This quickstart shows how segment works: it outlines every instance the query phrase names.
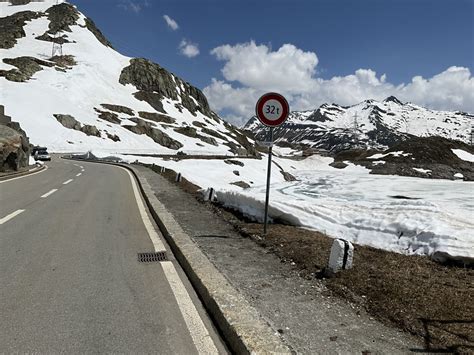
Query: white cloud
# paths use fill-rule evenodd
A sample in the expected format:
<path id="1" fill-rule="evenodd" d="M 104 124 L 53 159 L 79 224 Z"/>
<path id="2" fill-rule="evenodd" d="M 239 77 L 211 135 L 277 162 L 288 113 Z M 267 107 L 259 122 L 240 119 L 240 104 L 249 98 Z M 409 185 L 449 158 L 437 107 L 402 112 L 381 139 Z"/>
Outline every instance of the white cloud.
<path id="1" fill-rule="evenodd" d="M 370 69 L 359 69 L 352 74 L 344 76 L 338 76 L 325 80 L 316 76 L 318 60 L 316 53 L 303 51 L 291 44 L 285 44 L 275 51 L 266 45 L 258 45 L 254 41 L 235 45 L 225 45 L 214 48 L 211 52 L 217 59 L 225 62 L 221 72 L 225 80 L 212 79 L 211 83 L 204 90 L 213 108 L 219 111 L 225 110 L 235 124 L 245 123 L 254 113 L 254 106 L 259 96 L 267 91 L 277 91 L 286 96 L 289 101 L 292 110 L 301 110 L 314 109 L 326 102 L 333 102 L 345 105 L 352 105 L 369 98 L 380 100 L 393 95 L 404 101 L 408 101 L 434 109 L 447 110 L 459 110 L 474 112 L 474 79 L 469 69 L 453 66 L 430 78 L 415 76 L 411 82 L 397 86 L 389 82 L 385 74 L 378 76 L 376 72 Z"/>
<path id="2" fill-rule="evenodd" d="M 179 29 L 179 26 L 176 21 L 167 15 L 165 14 L 163 17 L 166 22 L 169 28 L 170 27 L 173 31 L 177 31 L 175 30 Z"/>
<path id="3" fill-rule="evenodd" d="M 120 0 L 117 6 L 127 11 L 131 11 L 135 13 L 137 13 L 141 12 L 143 8 L 151 6 L 148 0 Z"/>
<path id="4" fill-rule="evenodd" d="M 276 89 L 284 87 L 290 90 L 300 91 L 302 89 L 309 89 L 318 61 L 316 54 L 311 52 L 304 52 L 290 44 L 283 45 L 278 51 L 272 52 L 268 46 L 264 45 L 256 45 L 254 41 L 248 43 L 238 44 L 235 46 L 225 45 L 215 48 L 210 52 L 219 59 L 226 62 L 222 70 L 224 78 L 230 81 L 238 81 L 245 86 L 269 90 Z"/>
<path id="5" fill-rule="evenodd" d="M 189 58 L 191 58 L 195 57 L 200 54 L 200 52 L 197 44 L 193 43 L 190 42 L 184 39 L 180 43 L 179 47 L 181 54 Z"/>

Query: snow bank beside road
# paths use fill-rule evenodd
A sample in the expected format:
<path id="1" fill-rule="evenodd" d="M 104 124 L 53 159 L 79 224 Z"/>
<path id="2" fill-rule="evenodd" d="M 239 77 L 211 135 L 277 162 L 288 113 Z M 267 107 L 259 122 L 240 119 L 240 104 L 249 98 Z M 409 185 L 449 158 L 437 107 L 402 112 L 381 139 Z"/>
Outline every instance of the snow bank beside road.
<path id="1" fill-rule="evenodd" d="M 474 240 L 471 235 L 474 230 L 474 183 L 468 182 L 376 175 L 371 175 L 367 169 L 351 164 L 343 170 L 330 167 L 331 158 L 314 156 L 299 161 L 275 158 L 275 162 L 285 170 L 296 176 L 300 181 L 286 182 L 276 165 L 272 169 L 272 186 L 270 198 L 269 216 L 275 220 L 283 220 L 294 225 L 315 229 L 336 238 L 344 238 L 356 243 L 405 254 L 429 255 L 437 260 L 456 259 L 474 262 Z M 223 160 L 209 160 L 193 159 L 176 161 L 147 157 L 139 157 L 140 162 L 160 165 L 180 173 L 189 181 L 203 188 L 212 187 L 216 190 L 218 201 L 259 221 L 263 221 L 263 210 L 265 198 L 266 159 L 231 159 L 245 165 L 226 164 Z M 241 179 L 252 187 L 246 189 L 230 184 Z M 124 160 L 132 162 L 138 157 L 120 156 Z"/>

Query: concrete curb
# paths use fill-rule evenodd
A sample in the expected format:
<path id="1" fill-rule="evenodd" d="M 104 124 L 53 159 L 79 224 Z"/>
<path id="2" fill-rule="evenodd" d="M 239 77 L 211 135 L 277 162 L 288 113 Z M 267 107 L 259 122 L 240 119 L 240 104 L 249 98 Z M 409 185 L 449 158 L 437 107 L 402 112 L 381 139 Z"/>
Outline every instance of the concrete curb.
<path id="1" fill-rule="evenodd" d="M 239 354 L 292 354 L 291 350 L 263 318 L 228 281 L 224 276 L 209 260 L 193 241 L 190 236 L 186 234 L 176 221 L 173 216 L 156 197 L 147 180 L 141 176 L 139 172 L 131 166 L 122 164 L 102 162 L 97 163 L 104 163 L 125 168 L 132 172 L 138 182 L 143 197 L 154 219 L 171 248 L 176 258 L 187 275 L 196 291 L 224 337 L 232 352 Z"/>
<path id="2" fill-rule="evenodd" d="M 13 173 L 0 177 L 0 181 L 6 181 L 11 179 L 36 173 L 45 169 L 45 165 L 42 165 L 38 167 L 27 171 L 15 173 Z"/>

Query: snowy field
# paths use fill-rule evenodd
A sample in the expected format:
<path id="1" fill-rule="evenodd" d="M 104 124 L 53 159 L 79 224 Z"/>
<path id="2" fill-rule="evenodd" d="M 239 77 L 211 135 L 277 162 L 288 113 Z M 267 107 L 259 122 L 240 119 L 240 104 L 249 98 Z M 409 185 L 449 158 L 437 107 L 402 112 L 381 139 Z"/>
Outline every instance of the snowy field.
<path id="1" fill-rule="evenodd" d="M 272 176 L 270 217 L 323 232 L 332 237 L 348 239 L 356 243 L 406 254 L 428 255 L 440 261 L 447 259 L 474 260 L 474 183 L 470 182 L 427 179 L 393 176 L 370 175 L 368 170 L 362 167 L 351 165 L 342 170 L 330 167 L 331 158 L 315 156 L 299 161 L 275 158 L 275 163 L 298 178 L 298 181 L 286 182 L 275 164 L 272 168 Z M 238 159 L 244 166 L 228 164 L 221 160 L 196 160 L 166 161 L 156 158 L 139 158 L 143 162 L 164 166 L 182 174 L 185 178 L 204 189 L 212 186 L 217 192 L 218 200 L 228 206 L 236 209 L 262 222 L 265 193 L 266 160 Z M 246 190 L 229 183 L 243 181 L 252 186 Z M 135 157 L 120 156 L 125 160 L 135 161 Z"/>

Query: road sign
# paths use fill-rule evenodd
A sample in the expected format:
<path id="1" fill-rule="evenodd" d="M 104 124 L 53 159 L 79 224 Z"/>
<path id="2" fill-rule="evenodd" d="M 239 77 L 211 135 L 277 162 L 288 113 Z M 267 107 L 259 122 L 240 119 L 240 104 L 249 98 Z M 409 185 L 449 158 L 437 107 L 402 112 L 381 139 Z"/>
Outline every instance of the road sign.
<path id="1" fill-rule="evenodd" d="M 269 200 L 270 187 L 271 169 L 272 156 L 273 138 L 273 129 L 285 122 L 289 113 L 289 105 L 286 99 L 281 95 L 277 93 L 268 93 L 261 96 L 256 105 L 256 114 L 261 123 L 269 127 L 269 138 L 267 141 L 259 143 L 268 147 L 268 159 L 267 176 L 266 193 L 264 217 L 264 236 L 267 232 Z"/>
<path id="2" fill-rule="evenodd" d="M 287 119 L 289 112 L 289 105 L 286 99 L 281 95 L 277 93 L 268 93 L 261 96 L 256 105 L 256 114 L 261 123 L 267 126 L 272 127 L 276 127 L 280 125 Z"/>

